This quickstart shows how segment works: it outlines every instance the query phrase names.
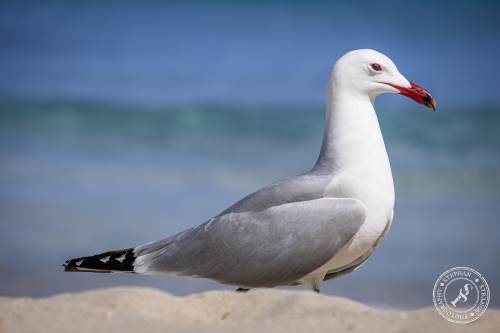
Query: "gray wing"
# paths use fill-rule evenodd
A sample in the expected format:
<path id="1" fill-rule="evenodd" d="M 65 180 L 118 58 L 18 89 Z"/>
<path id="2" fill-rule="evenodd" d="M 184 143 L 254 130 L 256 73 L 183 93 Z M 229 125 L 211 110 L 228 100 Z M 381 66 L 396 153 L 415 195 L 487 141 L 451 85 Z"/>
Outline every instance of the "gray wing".
<path id="1" fill-rule="evenodd" d="M 272 207 L 288 203 L 318 199 L 323 197 L 324 191 L 328 183 L 332 177 L 328 175 L 318 175 L 310 173 L 301 175 L 276 182 L 249 195 L 237 202 L 218 215 L 221 216 L 232 212 L 235 213 L 250 211 L 260 211 Z"/>
<path id="2" fill-rule="evenodd" d="M 335 255 L 353 236 L 365 220 L 365 209 L 363 204 L 356 199 L 340 198 L 323 198 L 313 200 L 284 204 L 256 212 L 230 213 L 219 216 L 199 226 L 180 233 L 162 241 L 138 247 L 134 250 L 137 258 L 134 264 L 137 273 L 166 273 L 184 276 L 208 278 L 222 283 L 247 287 L 270 287 L 294 283 L 325 263 Z"/>

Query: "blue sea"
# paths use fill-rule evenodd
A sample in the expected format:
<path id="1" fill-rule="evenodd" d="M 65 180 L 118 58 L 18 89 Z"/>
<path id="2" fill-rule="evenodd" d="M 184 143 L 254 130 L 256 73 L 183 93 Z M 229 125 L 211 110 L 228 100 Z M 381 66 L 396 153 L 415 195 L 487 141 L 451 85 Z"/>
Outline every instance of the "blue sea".
<path id="1" fill-rule="evenodd" d="M 271 182 L 309 170 L 318 156 L 323 131 L 325 83 L 333 61 L 348 49 L 371 46 L 390 55 L 406 76 L 429 89 L 439 103 L 435 114 L 400 96 L 381 96 L 376 107 L 392 165 L 396 189 L 395 219 L 389 234 L 370 260 L 356 272 L 324 284 L 321 291 L 384 307 L 415 307 L 431 305 L 433 283 L 442 272 L 454 266 L 468 266 L 482 273 L 491 286 L 491 306 L 500 306 L 500 244 L 497 239 L 500 232 L 500 101 L 498 90 L 500 48 L 495 38 L 500 30 L 498 3 L 486 1 L 423 2 L 415 3 L 384 2 L 376 6 L 371 2 L 328 3 L 240 2 L 135 2 L 91 1 L 74 3 L 50 1 L 43 4 L 36 2 L 1 2 L 0 13 L 0 296 L 39 296 L 118 285 L 149 285 L 180 295 L 228 287 L 207 281 L 121 274 L 68 274 L 60 266 L 67 258 L 136 245 L 155 240 L 203 222 L 247 194 Z"/>

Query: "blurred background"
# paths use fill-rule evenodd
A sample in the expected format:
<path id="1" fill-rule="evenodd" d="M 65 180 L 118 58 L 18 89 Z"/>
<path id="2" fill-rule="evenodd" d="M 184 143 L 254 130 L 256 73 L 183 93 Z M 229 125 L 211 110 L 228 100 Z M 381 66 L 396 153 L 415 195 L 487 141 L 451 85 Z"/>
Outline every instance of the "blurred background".
<path id="1" fill-rule="evenodd" d="M 500 3 L 496 1 L 353 1 L 341 2 L 223 1 L 217 2 L 97 1 L 1 1 L 0 13 L 0 295 L 35 296 L 125 284 L 154 286 L 179 295 L 227 287 L 209 281 L 113 274 L 67 274 L 59 266 L 68 258 L 155 240 L 207 220 L 243 196 L 269 183 L 309 170 L 318 155 L 323 129 L 325 85 L 332 64 L 347 50 L 372 47 L 390 56 L 406 77 L 430 90 L 439 103 L 436 114 L 399 95 L 381 96 L 377 102 L 377 110 L 391 160 L 396 186 L 395 219 L 390 233 L 371 259 L 355 273 L 323 284 L 322 291 L 385 307 L 431 306 L 434 281 L 444 271 L 454 266 L 468 266 L 481 272 L 490 284 L 493 306 L 500 306 L 500 220 L 500 98 L 498 82 L 500 75 Z"/>

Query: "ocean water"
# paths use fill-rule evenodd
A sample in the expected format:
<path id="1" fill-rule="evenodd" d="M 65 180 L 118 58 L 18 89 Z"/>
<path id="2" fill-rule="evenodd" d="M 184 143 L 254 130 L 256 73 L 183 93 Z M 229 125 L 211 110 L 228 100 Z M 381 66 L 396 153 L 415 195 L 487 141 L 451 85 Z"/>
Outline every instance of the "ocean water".
<path id="1" fill-rule="evenodd" d="M 161 107 L 126 107 L 68 102 L 64 103 L 2 103 L 0 109 L 0 295 L 25 296 L 44 296 L 56 293 L 125 284 L 155 286 L 175 294 L 184 294 L 227 287 L 209 281 L 116 274 L 71 274 L 62 272 L 61 265 L 67 258 L 135 245 L 160 238 L 205 221 L 245 195 L 273 181 L 304 172 L 313 165 L 319 151 L 323 127 L 323 108 L 319 105 L 308 107 L 246 106 L 208 104 L 204 105 Z M 500 109 L 484 106 L 471 109 L 442 109 L 435 113 L 416 106 L 406 110 L 380 108 L 378 112 L 392 164 L 396 187 L 395 221 L 386 239 L 368 262 L 353 274 L 325 283 L 322 288 L 324 293 L 339 295 L 378 305 L 411 307 L 432 305 L 431 291 L 436 278 L 445 270 L 454 266 L 468 266 L 482 272 L 492 288 L 492 306 L 500 305 L 498 296 L 500 247 L 497 237 L 500 231 L 500 160 L 499 141 Z"/>

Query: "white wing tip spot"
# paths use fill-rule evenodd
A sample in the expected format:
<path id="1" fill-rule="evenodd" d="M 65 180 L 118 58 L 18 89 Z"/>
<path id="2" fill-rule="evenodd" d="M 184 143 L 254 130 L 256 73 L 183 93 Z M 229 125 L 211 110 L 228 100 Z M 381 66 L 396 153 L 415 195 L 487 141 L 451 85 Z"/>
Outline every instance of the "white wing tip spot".
<path id="1" fill-rule="evenodd" d="M 119 257 L 115 259 L 121 263 L 125 260 L 125 254 L 124 254 L 120 257 Z"/>
<path id="2" fill-rule="evenodd" d="M 107 263 L 108 260 L 109 262 L 110 256 L 106 256 L 108 257 L 101 258 L 100 261 L 104 263 Z"/>

